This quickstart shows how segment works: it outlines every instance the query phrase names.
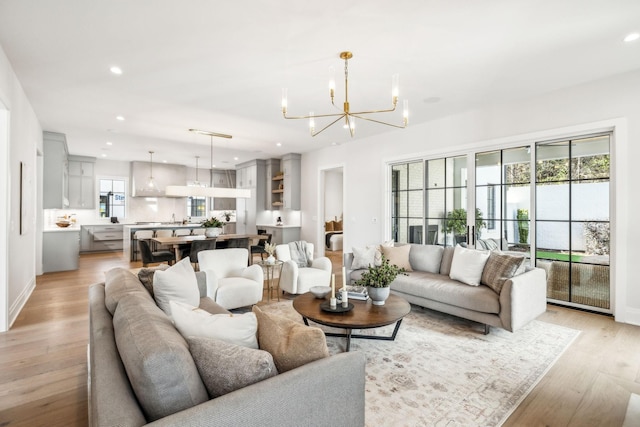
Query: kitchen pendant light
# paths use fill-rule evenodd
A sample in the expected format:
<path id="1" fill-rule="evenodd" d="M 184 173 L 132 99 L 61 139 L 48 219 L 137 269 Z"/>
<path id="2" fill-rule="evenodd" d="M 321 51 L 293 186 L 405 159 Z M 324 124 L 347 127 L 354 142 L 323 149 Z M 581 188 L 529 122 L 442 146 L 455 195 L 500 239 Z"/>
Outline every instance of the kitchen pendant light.
<path id="1" fill-rule="evenodd" d="M 210 182 L 211 186 L 208 187 L 198 182 L 198 167 L 196 164 L 196 181 L 197 185 L 177 186 L 167 186 L 165 192 L 165 196 L 180 197 L 202 197 L 225 198 L 251 198 L 251 191 L 247 189 L 227 188 L 215 188 L 213 181 L 213 137 L 233 138 L 229 135 L 195 129 L 188 129 L 191 132 L 210 136 Z"/>
<path id="2" fill-rule="evenodd" d="M 150 155 L 150 174 L 144 190 L 147 192 L 159 192 L 159 190 L 155 182 L 153 175 L 153 157 L 154 151 L 148 151 Z"/>

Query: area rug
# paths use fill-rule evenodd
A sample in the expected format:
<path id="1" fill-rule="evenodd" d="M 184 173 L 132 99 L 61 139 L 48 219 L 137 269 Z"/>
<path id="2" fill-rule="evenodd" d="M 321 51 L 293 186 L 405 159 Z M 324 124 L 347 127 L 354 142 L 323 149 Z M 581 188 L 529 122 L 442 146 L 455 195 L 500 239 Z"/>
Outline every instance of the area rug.
<path id="1" fill-rule="evenodd" d="M 366 373 L 366 426 L 466 426 L 497 426 L 501 425 L 578 335 L 579 331 L 535 320 L 514 334 L 494 327 L 489 335 L 483 335 L 479 324 L 412 305 L 412 311 L 403 321 L 395 341 L 352 339 L 351 350 L 365 353 L 367 358 Z M 290 300 L 260 306 L 263 310 L 280 314 L 302 323 L 301 318 L 293 308 Z M 345 338 L 327 336 L 327 342 L 331 355 L 345 351 Z M 384 328 L 356 331 L 362 334 L 391 335 L 392 325 Z M 323 327 L 327 331 L 342 332 L 338 329 Z"/>

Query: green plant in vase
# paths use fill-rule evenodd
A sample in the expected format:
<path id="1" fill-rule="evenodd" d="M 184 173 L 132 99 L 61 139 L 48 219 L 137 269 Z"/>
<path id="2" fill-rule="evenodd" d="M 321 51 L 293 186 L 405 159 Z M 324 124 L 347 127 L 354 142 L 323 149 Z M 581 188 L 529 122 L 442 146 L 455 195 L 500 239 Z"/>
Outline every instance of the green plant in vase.
<path id="1" fill-rule="evenodd" d="M 527 209 L 517 209 L 517 223 L 519 238 L 519 244 L 528 244 L 529 228 L 529 215 Z"/>
<path id="2" fill-rule="evenodd" d="M 205 232 L 205 236 L 210 237 L 214 237 L 220 235 L 222 231 L 222 227 L 226 224 L 225 223 L 214 217 L 209 218 L 211 219 L 207 219 L 201 222 L 201 227 L 206 228 Z"/>
<path id="3" fill-rule="evenodd" d="M 445 225 L 445 232 L 449 233 L 453 233 L 455 242 L 459 243 L 463 241 L 466 234 L 467 220 L 467 213 L 466 209 L 459 208 L 447 213 Z M 476 237 L 479 237 L 481 231 L 486 225 L 483 219 L 482 211 L 478 208 L 476 208 L 475 216 L 476 216 L 475 224 L 476 232 Z"/>
<path id="4" fill-rule="evenodd" d="M 407 275 L 405 269 L 389 262 L 387 258 L 382 255 L 382 261 L 380 265 L 376 266 L 370 266 L 354 284 L 357 286 L 366 286 L 370 297 L 374 305 L 383 305 L 388 297 L 390 292 L 390 284 L 400 274 Z"/>

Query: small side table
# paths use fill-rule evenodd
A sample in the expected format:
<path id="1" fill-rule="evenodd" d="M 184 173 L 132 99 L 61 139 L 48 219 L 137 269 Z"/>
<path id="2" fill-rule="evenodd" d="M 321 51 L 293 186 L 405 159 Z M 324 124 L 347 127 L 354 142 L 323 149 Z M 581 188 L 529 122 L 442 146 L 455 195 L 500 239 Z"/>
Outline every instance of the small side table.
<path id="1" fill-rule="evenodd" d="M 284 262 L 280 260 L 276 260 L 272 263 L 268 263 L 266 260 L 262 260 L 256 263 L 262 267 L 264 272 L 266 276 L 266 280 L 267 300 L 270 301 L 273 288 L 277 293 L 278 302 L 279 300 L 280 290 L 279 285 L 282 269 Z M 275 275 L 276 271 L 278 273 L 277 278 L 277 285 Z"/>

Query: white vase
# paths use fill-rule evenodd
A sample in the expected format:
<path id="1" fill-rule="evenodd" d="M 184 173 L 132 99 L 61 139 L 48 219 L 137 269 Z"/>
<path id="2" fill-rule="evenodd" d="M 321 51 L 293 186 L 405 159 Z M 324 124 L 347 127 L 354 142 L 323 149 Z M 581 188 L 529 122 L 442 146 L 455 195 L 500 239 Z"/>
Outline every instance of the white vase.
<path id="1" fill-rule="evenodd" d="M 220 235 L 222 231 L 222 229 L 220 228 L 206 228 L 205 232 L 205 236 L 208 237 L 215 237 Z"/>
<path id="2" fill-rule="evenodd" d="M 269 264 L 274 264 L 275 262 L 275 257 L 273 255 L 269 255 L 266 260 L 266 263 Z"/>
<path id="3" fill-rule="evenodd" d="M 369 297 L 372 301 L 372 305 L 384 305 L 386 300 L 389 296 L 390 292 L 390 286 L 380 288 L 378 287 L 374 287 L 368 286 L 367 288 Z"/>

